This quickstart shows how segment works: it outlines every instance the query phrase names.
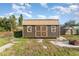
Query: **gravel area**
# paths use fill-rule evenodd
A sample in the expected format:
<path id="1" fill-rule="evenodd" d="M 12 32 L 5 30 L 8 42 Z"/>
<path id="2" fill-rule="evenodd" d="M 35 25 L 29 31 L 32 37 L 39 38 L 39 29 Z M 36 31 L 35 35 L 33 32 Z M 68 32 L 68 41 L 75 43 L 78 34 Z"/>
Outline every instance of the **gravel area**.
<path id="1" fill-rule="evenodd" d="M 36 38 L 37 42 L 42 43 L 43 41 L 43 39 L 37 39 Z"/>

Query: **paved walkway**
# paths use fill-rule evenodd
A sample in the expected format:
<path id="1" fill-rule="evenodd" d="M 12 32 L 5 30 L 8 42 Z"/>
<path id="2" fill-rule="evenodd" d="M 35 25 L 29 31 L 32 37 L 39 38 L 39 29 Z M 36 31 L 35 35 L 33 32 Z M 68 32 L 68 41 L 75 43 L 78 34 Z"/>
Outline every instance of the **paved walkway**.
<path id="1" fill-rule="evenodd" d="M 0 47 L 0 52 L 6 51 L 4 50 L 11 47 L 15 44 L 13 43 L 9 43 Z"/>
<path id="2" fill-rule="evenodd" d="M 37 42 L 42 43 L 43 41 L 43 39 L 37 39 Z"/>
<path id="3" fill-rule="evenodd" d="M 50 41 L 50 43 L 51 43 L 58 46 L 62 47 L 66 47 L 75 48 L 79 48 L 79 46 L 71 45 L 67 43 L 69 42 L 57 41 Z"/>

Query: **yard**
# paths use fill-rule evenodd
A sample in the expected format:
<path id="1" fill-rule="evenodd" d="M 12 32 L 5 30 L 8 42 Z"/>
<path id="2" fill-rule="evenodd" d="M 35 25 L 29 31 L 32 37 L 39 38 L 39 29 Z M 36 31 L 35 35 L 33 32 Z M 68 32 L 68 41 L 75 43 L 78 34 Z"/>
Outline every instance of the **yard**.
<path id="1" fill-rule="evenodd" d="M 68 39 L 69 40 L 79 40 L 79 35 L 61 35 L 64 37 Z"/>
<path id="2" fill-rule="evenodd" d="M 44 42 L 38 42 L 38 40 L 26 38 L 18 38 L 16 39 L 17 43 L 14 44 L 16 45 L 14 45 L 10 48 L 6 49 L 4 52 L 0 53 L 1 56 L 79 56 L 79 48 L 69 48 L 56 46 L 50 43 L 50 40 L 45 39 L 45 40 L 42 41 Z M 71 37 L 71 38 L 73 38 L 76 39 L 74 38 L 78 39 L 79 37 L 79 36 L 73 36 L 75 37 Z M 67 38 L 70 38 L 70 35 L 69 37 L 68 35 Z"/>
<path id="3" fill-rule="evenodd" d="M 11 42 L 12 37 L 13 37 L 11 32 L 0 32 L 0 47 L 6 44 Z"/>
<path id="4" fill-rule="evenodd" d="M 10 39 L 8 38 L 0 38 L 0 47 L 10 42 Z"/>

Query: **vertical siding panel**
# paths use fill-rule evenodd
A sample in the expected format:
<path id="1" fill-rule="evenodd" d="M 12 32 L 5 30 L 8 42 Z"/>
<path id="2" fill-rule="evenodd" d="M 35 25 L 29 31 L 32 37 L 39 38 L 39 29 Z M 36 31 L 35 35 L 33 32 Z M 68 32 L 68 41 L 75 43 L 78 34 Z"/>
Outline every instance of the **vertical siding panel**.
<path id="1" fill-rule="evenodd" d="M 51 32 L 51 26 L 52 25 L 48 26 L 48 37 L 59 37 L 59 26 L 56 26 L 56 32 Z"/>

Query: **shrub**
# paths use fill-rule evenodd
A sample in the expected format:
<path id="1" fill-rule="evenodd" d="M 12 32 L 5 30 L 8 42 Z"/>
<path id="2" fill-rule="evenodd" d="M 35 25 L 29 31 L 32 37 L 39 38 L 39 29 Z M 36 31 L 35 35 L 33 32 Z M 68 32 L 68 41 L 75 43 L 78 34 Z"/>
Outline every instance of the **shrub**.
<path id="1" fill-rule="evenodd" d="M 15 31 L 14 33 L 14 37 L 18 38 L 21 37 L 22 37 L 22 31 Z"/>

